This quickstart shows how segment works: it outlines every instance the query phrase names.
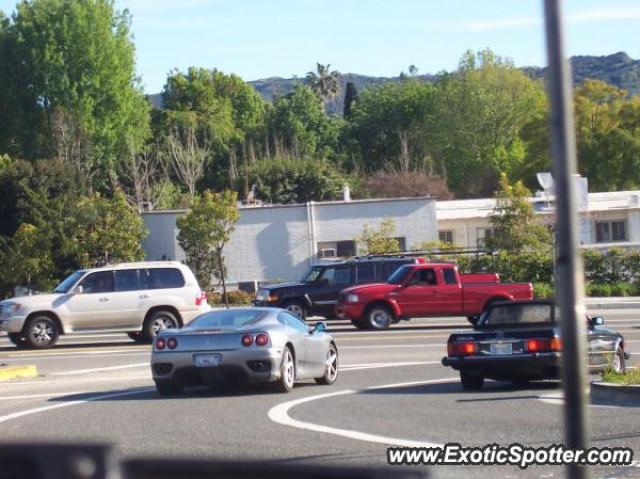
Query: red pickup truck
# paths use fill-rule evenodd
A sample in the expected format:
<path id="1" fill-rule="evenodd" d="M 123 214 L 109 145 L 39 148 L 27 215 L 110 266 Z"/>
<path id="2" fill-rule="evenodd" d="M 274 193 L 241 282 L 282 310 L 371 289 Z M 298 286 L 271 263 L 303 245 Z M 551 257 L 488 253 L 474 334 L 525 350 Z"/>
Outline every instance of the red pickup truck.
<path id="1" fill-rule="evenodd" d="M 500 283 L 498 275 L 460 275 L 455 264 L 431 264 L 411 264 L 400 267 L 389 277 L 386 283 L 377 283 L 351 287 L 341 291 L 334 311 L 339 318 L 351 320 L 354 325 L 360 329 L 383 329 L 400 320 L 415 317 L 466 316 L 473 325 L 480 314 L 490 303 L 500 301 L 529 300 L 533 299 L 533 288 L 531 283 Z"/>

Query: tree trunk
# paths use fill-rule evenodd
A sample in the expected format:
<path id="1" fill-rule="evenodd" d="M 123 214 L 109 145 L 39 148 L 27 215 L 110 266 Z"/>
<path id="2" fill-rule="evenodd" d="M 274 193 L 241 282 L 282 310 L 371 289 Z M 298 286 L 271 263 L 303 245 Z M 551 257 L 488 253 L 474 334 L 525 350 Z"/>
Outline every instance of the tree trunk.
<path id="1" fill-rule="evenodd" d="M 229 309 L 229 303 L 227 294 L 225 278 L 225 274 L 222 257 L 222 249 L 218 249 L 217 253 L 218 255 L 218 264 L 223 291 L 223 296 L 226 308 Z"/>

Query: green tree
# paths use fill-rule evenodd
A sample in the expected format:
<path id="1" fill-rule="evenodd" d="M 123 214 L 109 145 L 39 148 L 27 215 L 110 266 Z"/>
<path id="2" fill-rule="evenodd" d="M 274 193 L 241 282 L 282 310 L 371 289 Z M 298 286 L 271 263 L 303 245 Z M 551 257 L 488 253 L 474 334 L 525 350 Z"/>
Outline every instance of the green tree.
<path id="1" fill-rule="evenodd" d="M 338 71 L 330 71 L 330 64 L 324 65 L 320 63 L 316 63 L 316 71 L 309 71 L 306 76 L 305 83 L 310 86 L 313 90 L 324 102 L 337 95 L 339 88 L 338 80 L 340 75 Z"/>
<path id="2" fill-rule="evenodd" d="M 434 89 L 432 85 L 414 79 L 399 83 L 389 83 L 364 90 L 353 107 L 350 118 L 350 135 L 356 142 L 356 152 L 361 161 L 361 165 L 368 173 L 385 168 L 390 168 L 406 172 L 416 169 L 427 169 L 433 174 L 435 166 L 431 163 L 429 153 L 430 123 L 433 113 Z"/>
<path id="3" fill-rule="evenodd" d="M 226 190 L 221 193 L 217 193 L 207 190 L 201 195 L 195 196 L 190 211 L 176 221 L 179 229 L 178 241 L 186 256 L 186 263 L 194 272 L 201 287 L 206 290 L 210 289 L 212 276 L 218 278 L 222 281 L 223 293 L 226 306 L 229 307 L 226 288 L 223 249 L 230 239 L 235 224 L 239 218 L 239 212 L 237 206 L 237 192 Z"/>
<path id="4" fill-rule="evenodd" d="M 395 253 L 400 251 L 399 241 L 395 238 L 396 232 L 396 228 L 395 221 L 391 218 L 384 218 L 377 230 L 373 228 L 368 224 L 364 225 L 361 235 L 356 238 L 359 253 L 364 255 L 373 254 L 380 254 Z"/>
<path id="5" fill-rule="evenodd" d="M 135 74 L 134 48 L 130 32 L 130 17 L 127 11 L 116 11 L 112 0 L 35 0 L 19 2 L 10 21 L 1 28 L 0 82 L 3 86 L 0 93 L 0 103 L 8 113 L 0 116 L 3 143 L 0 148 L 14 156 L 28 159 L 57 158 L 71 162 L 92 177 L 96 185 L 103 186 L 115 182 L 118 160 L 132 149 L 139 150 L 149 135 L 149 109 Z"/>
<path id="6" fill-rule="evenodd" d="M 512 185 L 506 174 L 502 172 L 499 182 L 499 188 L 495 193 L 496 205 L 490 219 L 495 231 L 487 240 L 487 247 L 512 253 L 521 253 L 529 251 L 535 251 L 548 250 L 551 244 L 551 234 L 548 228 L 539 222 L 531 204 L 528 200 L 532 193 L 519 180 Z"/>
<path id="7" fill-rule="evenodd" d="M 431 136 L 432 153 L 437 163 L 441 165 L 449 181 L 449 186 L 459 197 L 482 196 L 490 194 L 495 190 L 500 172 L 505 172 L 514 179 L 521 177 L 520 172 L 532 160 L 521 135 L 528 123 L 537 121 L 546 114 L 546 102 L 542 83 L 532 80 L 510 62 L 499 57 L 488 49 L 475 54 L 469 50 L 463 57 L 455 73 L 441 75 L 436 84 L 435 119 Z"/>
<path id="8" fill-rule="evenodd" d="M 343 118 L 348 119 L 351 117 L 353 104 L 358 99 L 358 93 L 355 84 L 352 82 L 346 82 L 346 88 L 344 102 Z"/>
<path id="9" fill-rule="evenodd" d="M 251 184 L 256 186 L 256 197 L 269 203 L 303 203 L 309 201 L 324 201 L 338 198 L 343 185 L 348 180 L 327 160 L 279 158 L 267 158 L 258 161 L 247 169 L 246 174 Z"/>

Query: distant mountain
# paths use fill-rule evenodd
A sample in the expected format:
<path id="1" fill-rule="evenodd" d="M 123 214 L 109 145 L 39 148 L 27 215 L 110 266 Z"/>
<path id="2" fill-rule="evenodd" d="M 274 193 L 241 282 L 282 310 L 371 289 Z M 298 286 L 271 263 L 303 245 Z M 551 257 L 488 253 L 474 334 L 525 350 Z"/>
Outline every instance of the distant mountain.
<path id="1" fill-rule="evenodd" d="M 614 54 L 605 56 L 577 56 L 571 57 L 572 70 L 574 83 L 577 84 L 588 78 L 601 80 L 628 91 L 633 95 L 640 94 L 640 60 L 631 59 L 625 52 L 619 52 Z M 401 77 L 374 77 L 349 73 L 340 75 L 339 82 L 339 94 L 327 104 L 327 110 L 332 113 L 342 113 L 346 83 L 350 81 L 354 83 L 358 92 L 368 87 L 391 82 L 399 82 Z M 289 78 L 273 77 L 248 82 L 268 101 L 272 101 L 275 96 L 284 95 L 291 91 L 296 83 L 304 81 L 300 78 Z M 522 70 L 531 77 L 537 79 L 543 79 L 546 72 L 546 67 L 523 67 Z M 158 108 L 162 107 L 162 99 L 160 94 L 149 95 L 150 101 L 154 107 Z M 421 75 L 417 77 L 425 81 L 434 81 L 437 75 Z"/>

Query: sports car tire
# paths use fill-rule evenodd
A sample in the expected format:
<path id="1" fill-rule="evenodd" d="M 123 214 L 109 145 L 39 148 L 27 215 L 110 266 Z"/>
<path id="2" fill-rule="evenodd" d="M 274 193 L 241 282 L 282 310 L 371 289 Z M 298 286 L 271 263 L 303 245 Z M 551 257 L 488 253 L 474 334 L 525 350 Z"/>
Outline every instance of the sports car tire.
<path id="1" fill-rule="evenodd" d="M 165 380 L 163 381 L 156 381 L 156 388 L 158 392 L 161 396 L 176 396 L 181 394 L 184 390 L 184 386 L 180 383 L 174 380 Z"/>
<path id="2" fill-rule="evenodd" d="M 460 375 L 461 382 L 464 390 L 473 391 L 481 390 L 485 379 L 481 376 L 470 373 L 461 370 Z"/>
<path id="3" fill-rule="evenodd" d="M 295 381 L 295 362 L 293 354 L 291 350 L 288 346 L 285 346 L 280 368 L 280 377 L 277 381 L 273 383 L 273 389 L 277 392 L 285 393 L 289 392 L 293 389 Z"/>
<path id="4" fill-rule="evenodd" d="M 334 384 L 336 380 L 338 375 L 339 368 L 338 367 L 338 352 L 336 347 L 334 344 L 330 344 L 327 354 L 325 365 L 325 372 L 323 376 L 315 379 L 316 383 L 323 385 L 329 385 Z"/>

